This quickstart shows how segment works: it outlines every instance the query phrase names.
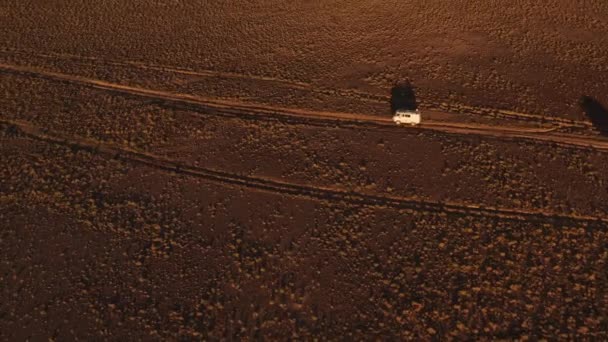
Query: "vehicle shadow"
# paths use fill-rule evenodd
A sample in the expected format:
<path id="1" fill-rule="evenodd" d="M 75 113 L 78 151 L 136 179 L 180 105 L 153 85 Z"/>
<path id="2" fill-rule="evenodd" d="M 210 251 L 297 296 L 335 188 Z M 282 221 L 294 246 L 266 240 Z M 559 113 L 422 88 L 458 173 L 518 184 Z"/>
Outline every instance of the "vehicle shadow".
<path id="1" fill-rule="evenodd" d="M 596 129 L 598 129 L 603 136 L 608 136 L 608 111 L 600 102 L 593 98 L 589 96 L 582 96 L 579 101 L 579 105 L 581 108 L 589 118 Z"/>
<path id="2" fill-rule="evenodd" d="M 413 111 L 417 109 L 415 90 L 409 81 L 403 81 L 405 82 L 400 82 L 394 85 L 391 90 L 391 97 L 390 101 L 392 114 L 393 113 L 400 109 Z"/>

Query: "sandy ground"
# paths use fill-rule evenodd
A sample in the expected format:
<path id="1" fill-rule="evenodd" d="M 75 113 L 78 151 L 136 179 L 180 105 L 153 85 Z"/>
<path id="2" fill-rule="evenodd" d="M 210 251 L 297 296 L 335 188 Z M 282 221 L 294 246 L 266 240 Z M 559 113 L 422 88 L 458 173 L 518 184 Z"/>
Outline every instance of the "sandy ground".
<path id="1" fill-rule="evenodd" d="M 577 104 L 582 94 L 608 104 L 608 5 L 601 1 L 527 1 L 507 5 L 497 1 L 243 1 L 239 2 L 151 1 L 48 2 L 7 0 L 0 7 L 0 340 L 208 340 L 367 339 L 428 340 L 457 339 L 606 339 L 608 328 L 608 249 L 608 138 L 600 134 Z M 424 122 L 418 127 L 396 127 L 390 117 L 391 86 L 409 77 L 415 87 Z"/>

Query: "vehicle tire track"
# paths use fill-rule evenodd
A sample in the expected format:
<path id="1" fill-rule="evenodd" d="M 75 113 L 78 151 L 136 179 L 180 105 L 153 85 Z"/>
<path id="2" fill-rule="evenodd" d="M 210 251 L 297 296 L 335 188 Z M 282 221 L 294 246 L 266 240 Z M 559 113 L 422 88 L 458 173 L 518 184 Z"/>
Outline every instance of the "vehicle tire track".
<path id="1" fill-rule="evenodd" d="M 167 66 L 131 61 L 118 61 L 64 53 L 43 53 L 12 49 L 4 49 L 0 51 L 5 53 L 20 54 L 25 56 L 32 55 L 45 58 L 54 59 L 59 58 L 95 62 L 124 67 L 133 67 L 141 69 L 176 73 L 184 75 L 207 77 L 217 77 L 272 82 L 289 86 L 294 89 L 304 90 L 330 96 L 334 95 L 380 103 L 386 103 L 390 102 L 390 96 L 376 94 L 350 89 L 334 89 L 319 87 L 309 83 L 277 78 L 244 74 L 240 73 L 209 70 L 190 70 Z M 426 101 L 425 109 L 444 111 L 455 111 L 478 116 L 488 116 L 505 119 L 512 119 L 522 121 L 540 123 L 550 123 L 566 128 L 580 128 L 595 131 L 593 124 L 587 121 L 575 120 L 556 117 L 550 117 L 507 110 L 470 106 L 461 104 L 455 105 L 440 102 Z"/>
<path id="2" fill-rule="evenodd" d="M 376 130 L 382 128 L 388 132 L 400 132 L 398 127 L 388 118 L 350 113 L 324 112 L 259 105 L 251 105 L 232 101 L 204 98 L 186 94 L 181 94 L 122 85 L 99 80 L 35 69 L 34 68 L 0 64 L 0 72 L 10 73 L 46 79 L 98 89 L 119 94 L 141 97 L 162 102 L 174 108 L 191 110 L 200 112 L 201 108 L 205 114 L 213 113 L 257 120 L 266 120 L 270 119 L 292 124 L 301 124 L 331 128 L 358 128 L 365 127 Z M 608 141 L 571 136 L 552 134 L 540 135 L 552 131 L 545 129 L 510 128 L 478 125 L 434 122 L 428 122 L 407 129 L 436 131 L 449 134 L 462 135 L 473 135 L 488 136 L 508 140 L 526 140 L 532 142 L 543 142 L 568 148 L 572 146 L 583 149 L 593 149 L 601 151 L 608 151 Z"/>
<path id="3" fill-rule="evenodd" d="M 134 61 L 121 61 L 64 53 L 42 53 L 31 51 L 3 49 L 0 52 L 26 56 L 31 55 L 38 57 L 50 59 L 58 59 L 56 58 L 75 60 L 86 61 L 124 67 L 133 67 L 141 69 L 176 73 L 184 75 L 207 77 L 220 77 L 238 79 L 244 79 L 261 81 L 277 83 L 286 85 L 296 89 L 309 90 L 313 90 L 313 85 L 309 83 L 271 77 L 253 75 L 231 72 L 225 72 L 210 70 L 192 70 L 155 64 L 150 64 Z"/>
<path id="4" fill-rule="evenodd" d="M 0 53 L 10 53 L 15 55 L 32 56 L 50 59 L 66 59 L 91 62 L 93 66 L 103 64 L 124 67 L 175 73 L 183 75 L 206 77 L 226 78 L 259 81 L 281 84 L 285 85 L 294 89 L 303 90 L 325 95 L 338 95 L 346 97 L 384 103 L 389 101 L 391 97 L 354 90 L 336 89 L 327 88 L 316 86 L 310 83 L 285 79 L 232 72 L 225 72 L 213 70 L 193 70 L 155 64 L 150 64 L 134 61 L 120 61 L 63 53 L 41 53 L 33 51 L 29 51 L 9 49 L 2 49 Z"/>
<path id="5" fill-rule="evenodd" d="M 138 164 L 163 170 L 200 178 L 219 183 L 248 188 L 260 191 L 310 198 L 323 201 L 346 203 L 352 205 L 409 210 L 414 211 L 440 212 L 466 216 L 493 217 L 509 220 L 543 222 L 551 221 L 566 224 L 584 223 L 593 226 L 598 225 L 603 228 L 608 224 L 608 218 L 579 215 L 569 215 L 543 211 L 487 207 L 446 202 L 425 201 L 416 199 L 401 197 L 376 195 L 352 191 L 345 191 L 340 189 L 290 183 L 270 178 L 252 177 L 187 165 L 180 162 L 141 152 L 118 145 L 82 138 L 67 137 L 52 133 L 46 132 L 26 122 L 0 119 L 0 123 L 3 129 L 14 135 L 21 135 L 28 138 L 48 143 L 105 155 Z"/>

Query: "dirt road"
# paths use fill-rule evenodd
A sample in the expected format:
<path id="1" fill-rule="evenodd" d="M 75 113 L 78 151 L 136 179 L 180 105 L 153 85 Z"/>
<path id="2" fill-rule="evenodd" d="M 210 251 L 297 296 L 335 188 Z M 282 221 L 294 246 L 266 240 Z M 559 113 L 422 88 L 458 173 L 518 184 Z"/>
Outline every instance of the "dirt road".
<path id="1" fill-rule="evenodd" d="M 64 136 L 60 134 L 44 132 L 40 129 L 25 122 L 5 120 L 0 119 L 0 124 L 13 133 L 22 134 L 32 139 L 100 153 L 168 171 L 185 174 L 217 182 L 250 188 L 258 190 L 331 201 L 340 201 L 351 204 L 378 207 L 387 207 L 400 209 L 435 212 L 459 213 L 468 215 L 498 217 L 504 219 L 535 221 L 543 222 L 549 220 L 574 221 L 580 221 L 591 224 L 598 223 L 608 223 L 608 219 L 597 217 L 578 215 L 567 215 L 544 211 L 527 210 L 504 208 L 484 207 L 459 203 L 426 201 L 417 199 L 383 195 L 378 195 L 310 185 L 288 183 L 277 179 L 252 177 L 197 167 L 150 154 L 141 152 L 118 145 L 88 139 Z"/>
<path id="2" fill-rule="evenodd" d="M 130 86 L 77 76 L 47 71 L 39 69 L 5 64 L 0 64 L 0 72 L 16 74 L 31 77 L 35 77 L 70 83 L 102 90 L 163 101 L 168 104 L 181 107 L 210 109 L 221 115 L 229 115 L 259 119 L 268 119 L 312 125 L 354 127 L 372 129 L 385 129 L 395 133 L 400 129 L 407 129 L 430 130 L 452 134 L 468 134 L 509 139 L 518 139 L 543 142 L 566 146 L 572 146 L 582 148 L 590 148 L 603 151 L 608 150 L 608 139 L 584 137 L 551 132 L 556 129 L 540 129 L 516 127 L 491 126 L 487 125 L 437 122 L 425 122 L 419 126 L 401 127 L 396 127 L 390 118 L 386 118 L 356 113 L 322 112 L 261 105 L 253 105 L 232 101 L 212 99 L 186 94 L 175 93 Z"/>
<path id="3" fill-rule="evenodd" d="M 0 52 L 10 56 L 18 56 L 25 58 L 33 56 L 55 62 L 63 60 L 67 60 L 81 64 L 96 65 L 107 65 L 131 69 L 148 70 L 160 72 L 165 72 L 182 75 L 262 82 L 268 82 L 289 87 L 291 89 L 305 90 L 310 92 L 328 95 L 337 95 L 344 98 L 363 99 L 373 102 L 386 103 L 391 97 L 352 89 L 330 89 L 321 87 L 308 83 L 271 77 L 213 70 L 191 70 L 171 66 L 145 63 L 137 61 L 131 61 L 111 60 L 95 57 L 62 53 L 42 53 L 31 50 L 3 49 Z M 478 112 L 490 112 L 494 117 L 527 122 L 548 123 L 563 127 L 589 129 L 593 127 L 590 122 L 556 117 L 550 117 L 501 109 L 497 109 L 474 107 L 461 104 L 457 107 L 465 111 Z M 442 106 L 439 104 L 431 104 L 431 108 Z"/>

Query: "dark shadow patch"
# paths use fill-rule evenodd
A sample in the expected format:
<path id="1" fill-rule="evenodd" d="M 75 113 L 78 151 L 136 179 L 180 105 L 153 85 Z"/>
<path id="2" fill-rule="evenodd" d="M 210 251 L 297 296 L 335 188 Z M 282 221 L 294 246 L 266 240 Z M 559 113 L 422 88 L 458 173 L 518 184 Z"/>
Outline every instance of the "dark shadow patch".
<path id="1" fill-rule="evenodd" d="M 600 102 L 593 98 L 589 96 L 582 96 L 579 101 L 579 105 L 584 112 L 591 121 L 595 128 L 599 130 L 602 135 L 608 135 L 608 111 Z"/>
<path id="2" fill-rule="evenodd" d="M 407 81 L 399 82 L 392 87 L 391 92 L 391 97 L 390 101 L 392 114 L 399 110 L 409 110 L 413 111 L 417 109 L 415 90 L 411 84 L 409 80 Z"/>

